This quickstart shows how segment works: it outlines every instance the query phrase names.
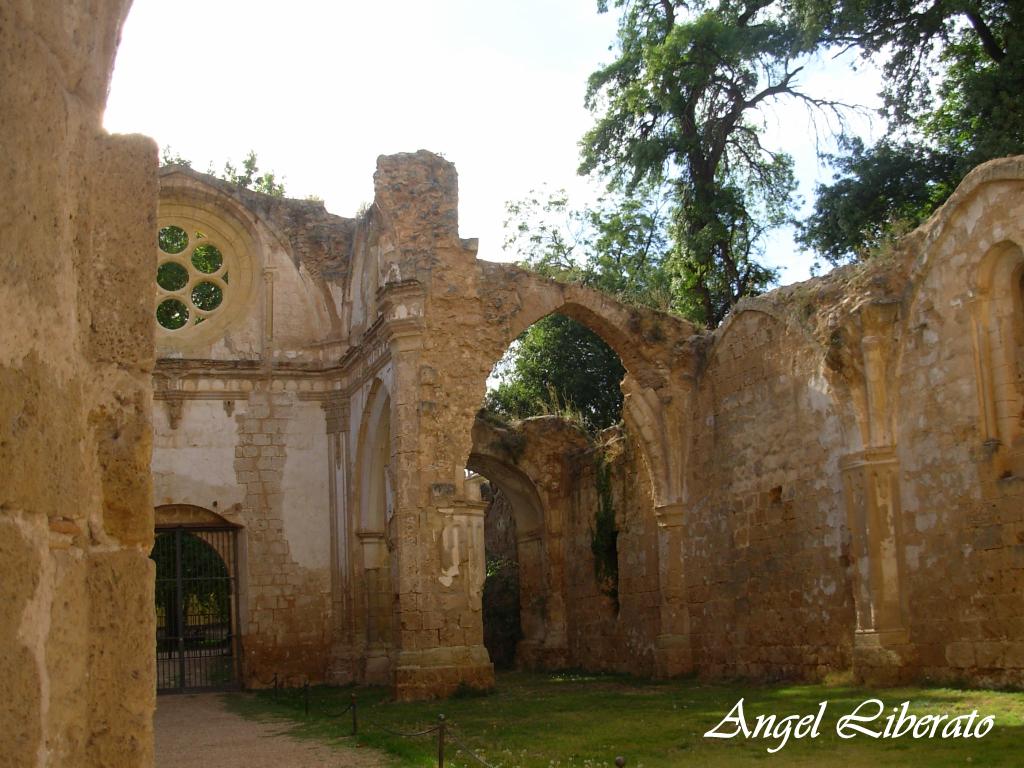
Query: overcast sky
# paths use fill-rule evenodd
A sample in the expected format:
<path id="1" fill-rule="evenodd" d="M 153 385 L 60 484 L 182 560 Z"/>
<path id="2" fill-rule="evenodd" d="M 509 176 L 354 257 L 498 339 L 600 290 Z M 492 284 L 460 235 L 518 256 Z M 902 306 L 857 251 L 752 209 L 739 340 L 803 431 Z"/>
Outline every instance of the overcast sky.
<path id="1" fill-rule="evenodd" d="M 427 148 L 455 162 L 460 176 L 460 236 L 480 238 L 480 258 L 502 261 L 504 203 L 543 185 L 568 188 L 572 197 L 583 202 L 593 191 L 576 174 L 579 139 L 594 120 L 582 106 L 587 75 L 612 58 L 616 14 L 597 14 L 595 0 L 428 0 L 370 3 L 347 0 L 295 0 L 288 4 L 255 0 L 134 0 L 122 37 L 104 121 L 109 131 L 146 133 L 205 170 L 212 160 L 218 169 L 230 158 L 238 164 L 250 148 L 258 152 L 261 168 L 283 176 L 290 197 L 320 196 L 330 211 L 348 217 L 372 197 L 372 176 L 377 155 Z M 794 105 L 770 115 L 767 144 L 793 153 L 804 198 L 812 196 L 814 180 L 828 176 L 816 164 L 814 134 L 803 109 Z M 873 70 L 851 73 L 845 64 L 817 62 L 804 78 L 808 91 L 871 103 L 880 86 Z M 797 251 L 785 232 L 772 239 L 767 260 L 783 268 L 783 284 L 806 278 L 811 258 Z"/>

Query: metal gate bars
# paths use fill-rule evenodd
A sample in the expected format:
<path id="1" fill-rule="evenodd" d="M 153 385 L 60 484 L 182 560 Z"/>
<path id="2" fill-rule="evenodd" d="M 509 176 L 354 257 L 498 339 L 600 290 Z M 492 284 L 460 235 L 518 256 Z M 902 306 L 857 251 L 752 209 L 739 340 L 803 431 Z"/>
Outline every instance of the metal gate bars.
<path id="1" fill-rule="evenodd" d="M 237 686 L 239 678 L 237 643 L 237 559 L 235 530 L 228 528 L 180 528 L 158 529 L 151 558 L 156 562 L 156 602 L 157 692 L 176 692 L 230 688 Z"/>

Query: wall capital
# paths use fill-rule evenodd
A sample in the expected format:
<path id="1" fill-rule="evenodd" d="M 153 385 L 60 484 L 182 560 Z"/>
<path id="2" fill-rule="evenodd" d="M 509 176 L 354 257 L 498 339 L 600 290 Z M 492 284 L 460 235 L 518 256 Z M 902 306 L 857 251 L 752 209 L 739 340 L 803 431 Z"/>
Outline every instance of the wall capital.
<path id="1" fill-rule="evenodd" d="M 666 528 L 671 528 L 682 527 L 684 523 L 685 513 L 685 509 L 682 502 L 676 502 L 660 505 L 655 507 L 655 516 L 659 527 Z"/>

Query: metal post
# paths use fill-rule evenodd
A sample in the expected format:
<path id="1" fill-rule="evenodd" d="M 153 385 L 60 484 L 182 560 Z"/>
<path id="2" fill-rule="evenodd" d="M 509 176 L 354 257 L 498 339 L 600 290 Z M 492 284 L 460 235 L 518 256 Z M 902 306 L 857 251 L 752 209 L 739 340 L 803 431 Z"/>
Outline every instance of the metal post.
<path id="1" fill-rule="evenodd" d="M 438 768 L 444 768 L 445 733 L 446 726 L 444 713 L 438 716 L 439 721 L 438 732 Z"/>
<path id="2" fill-rule="evenodd" d="M 182 529 L 175 529 L 175 553 L 176 567 L 175 571 L 176 585 L 176 614 L 178 641 L 179 690 L 184 690 L 187 686 L 187 678 L 185 642 L 186 628 L 185 624 L 187 615 L 185 611 L 182 566 Z"/>
<path id="3" fill-rule="evenodd" d="M 356 736 L 358 731 L 357 714 L 357 698 L 354 692 L 351 696 L 352 730 L 352 735 Z"/>

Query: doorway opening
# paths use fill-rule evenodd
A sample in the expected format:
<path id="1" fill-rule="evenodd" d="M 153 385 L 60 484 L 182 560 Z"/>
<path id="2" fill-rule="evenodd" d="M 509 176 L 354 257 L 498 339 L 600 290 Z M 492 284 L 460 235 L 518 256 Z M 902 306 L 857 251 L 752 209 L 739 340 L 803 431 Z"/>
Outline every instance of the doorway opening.
<path id="1" fill-rule="evenodd" d="M 156 562 L 156 657 L 158 693 L 227 689 L 237 687 L 241 678 L 238 642 L 237 557 L 236 528 L 196 528 L 176 527 L 157 529 L 151 558 Z"/>

